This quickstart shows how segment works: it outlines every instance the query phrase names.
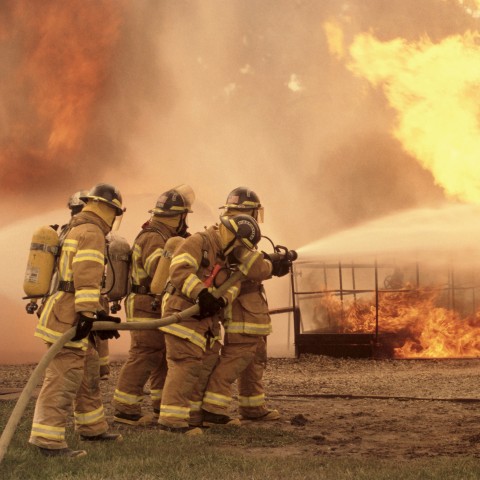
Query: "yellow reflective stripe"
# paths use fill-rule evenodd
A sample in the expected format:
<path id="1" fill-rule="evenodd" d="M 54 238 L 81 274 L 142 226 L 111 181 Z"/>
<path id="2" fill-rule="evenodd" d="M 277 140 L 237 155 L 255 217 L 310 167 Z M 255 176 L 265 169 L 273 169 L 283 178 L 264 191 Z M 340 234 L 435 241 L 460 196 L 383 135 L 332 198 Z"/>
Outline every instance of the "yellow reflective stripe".
<path id="1" fill-rule="evenodd" d="M 239 292 L 240 291 L 238 287 L 233 286 L 229 288 L 224 296 L 227 298 L 228 302 L 229 305 L 233 303 L 233 302 L 236 298 L 238 296 Z"/>
<path id="2" fill-rule="evenodd" d="M 182 289 L 182 293 L 188 297 L 191 298 L 191 294 L 194 288 L 198 285 L 202 283 L 198 277 L 194 274 L 190 274 L 186 279 L 183 284 Z"/>
<path id="3" fill-rule="evenodd" d="M 183 253 L 173 257 L 172 259 L 171 266 L 172 267 L 176 265 L 184 262 L 192 266 L 197 270 L 199 269 L 199 266 L 197 261 L 191 254 L 187 253 Z"/>
<path id="4" fill-rule="evenodd" d="M 117 389 L 115 389 L 114 394 L 114 400 L 120 403 L 126 404 L 129 405 L 133 405 L 141 403 L 143 400 L 143 395 L 141 396 L 129 394 L 125 392 L 123 392 Z"/>
<path id="5" fill-rule="evenodd" d="M 200 347 L 204 352 L 206 348 L 206 338 L 195 331 L 187 327 L 177 324 L 173 324 L 163 327 L 158 328 L 163 332 L 174 335 L 178 337 L 183 338 Z"/>
<path id="6" fill-rule="evenodd" d="M 65 437 L 65 427 L 58 427 L 46 425 L 45 424 L 33 423 L 31 432 L 31 436 L 36 436 L 43 437 L 48 439 L 64 441 Z"/>
<path id="7" fill-rule="evenodd" d="M 264 405 L 265 401 L 265 394 L 259 394 L 261 395 L 251 396 L 238 396 L 238 401 L 240 406 L 245 407 L 256 407 Z"/>
<path id="8" fill-rule="evenodd" d="M 91 261 L 99 263 L 103 266 L 104 264 L 104 254 L 98 250 L 90 249 L 85 249 L 83 250 L 78 250 L 73 259 L 71 264 L 79 263 L 85 261 Z"/>
<path id="9" fill-rule="evenodd" d="M 150 395 L 152 400 L 160 400 L 162 396 L 163 390 L 164 389 L 154 389 L 150 390 Z"/>
<path id="10" fill-rule="evenodd" d="M 248 275 L 249 272 L 252 266 L 258 258 L 260 254 L 257 252 L 252 252 L 246 262 L 241 263 L 238 267 L 238 268 L 244 275 Z"/>
<path id="11" fill-rule="evenodd" d="M 202 402 L 203 401 L 190 401 L 190 411 L 193 412 L 197 412 L 201 410 Z"/>
<path id="12" fill-rule="evenodd" d="M 59 291 L 49 297 L 45 304 L 41 315 L 39 320 L 39 324 L 43 326 L 46 326 L 49 317 L 51 313 L 53 307 L 57 300 L 58 300 L 66 293 L 62 291 Z"/>
<path id="13" fill-rule="evenodd" d="M 190 407 L 185 407 L 169 405 L 164 405 L 162 404 L 160 408 L 160 418 L 166 418 L 170 417 L 171 418 L 188 419 L 189 417 Z"/>
<path id="14" fill-rule="evenodd" d="M 203 403 L 208 403 L 214 405 L 216 405 L 222 407 L 227 407 L 230 405 L 232 398 L 231 396 L 227 396 L 215 393 L 210 391 L 206 391 L 203 398 Z"/>
<path id="15" fill-rule="evenodd" d="M 100 289 L 79 289 L 75 291 L 75 304 L 79 303 L 88 302 L 98 302 L 100 295 Z"/>
<path id="16" fill-rule="evenodd" d="M 77 250 L 78 246 L 78 240 L 65 240 L 62 248 L 62 252 L 59 264 L 59 268 L 60 276 L 63 280 L 67 281 L 71 281 L 73 278 L 73 274 L 69 264 L 69 259 L 74 255 Z"/>
<path id="17" fill-rule="evenodd" d="M 103 357 L 99 357 L 99 362 L 100 366 L 105 366 L 109 364 L 109 356 L 105 356 Z"/>
<path id="18" fill-rule="evenodd" d="M 231 333 L 243 333 L 255 335 L 267 335 L 272 332 L 272 328 L 271 324 L 258 324 L 246 322 L 240 322 L 230 321 L 225 324 L 225 330 Z"/>
<path id="19" fill-rule="evenodd" d="M 161 256 L 163 252 L 163 248 L 157 248 L 146 260 L 144 266 L 145 271 L 151 276 L 153 277 L 152 267 L 152 263 Z"/>
<path id="20" fill-rule="evenodd" d="M 80 413 L 74 412 L 74 415 L 76 423 L 82 425 L 87 425 L 97 423 L 104 419 L 104 410 L 103 405 L 97 409 L 91 412 L 85 413 Z"/>
<path id="21" fill-rule="evenodd" d="M 127 296 L 125 303 L 126 316 L 127 320 L 128 321 L 132 321 L 129 319 L 133 317 L 134 307 L 134 303 L 135 295 L 136 294 L 132 293 Z"/>
<path id="22" fill-rule="evenodd" d="M 45 326 L 38 324 L 35 331 L 33 336 L 40 338 L 48 343 L 54 343 L 64 334 L 50 329 Z M 88 344 L 88 339 L 83 339 L 74 343 L 70 341 L 65 344 L 66 347 L 79 348 L 86 351 Z"/>

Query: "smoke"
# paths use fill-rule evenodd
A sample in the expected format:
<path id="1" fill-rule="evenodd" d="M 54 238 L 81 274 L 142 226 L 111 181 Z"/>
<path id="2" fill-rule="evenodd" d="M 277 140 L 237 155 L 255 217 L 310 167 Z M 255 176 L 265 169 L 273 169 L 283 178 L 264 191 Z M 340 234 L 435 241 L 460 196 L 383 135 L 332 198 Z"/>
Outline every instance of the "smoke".
<path id="1" fill-rule="evenodd" d="M 393 115 L 381 93 L 369 88 L 332 54 L 324 27 L 328 21 L 340 25 L 346 47 L 361 31 L 374 31 L 379 39 L 430 37 L 434 41 L 474 25 L 475 20 L 457 2 L 432 0 L 420 3 L 412 0 L 385 3 L 379 0 L 341 2 L 333 1 L 320 2 L 283 0 L 208 2 L 106 1 L 91 3 L 50 0 L 37 6 L 25 1 L 4 2 L 0 12 L 2 65 L 5 81 L 1 87 L 0 125 L 2 130 L 0 189 L 11 198 L 27 201 L 33 194 L 45 207 L 59 205 L 74 191 L 104 180 L 116 182 L 128 203 L 128 194 L 159 192 L 176 183 L 190 183 L 203 202 L 221 206 L 229 190 L 244 184 L 257 191 L 266 207 L 268 227 L 285 242 L 298 245 L 324 234 L 392 211 L 441 201 L 444 193 L 390 134 Z M 52 185 L 45 196 L 45 184 Z"/>
<path id="2" fill-rule="evenodd" d="M 369 31 L 380 43 L 400 38 L 412 43 L 427 36 L 433 43 L 477 28 L 478 21 L 467 3 L 450 0 L 353 0 L 349 1 L 275 0 L 180 0 L 160 2 L 155 0 L 41 1 L 3 0 L 0 7 L 0 45 L 2 81 L 0 85 L 0 220 L 3 224 L 64 207 L 70 194 L 103 181 L 115 184 L 122 193 L 127 210 L 121 232 L 131 242 L 157 195 L 174 185 L 189 183 L 198 198 L 190 223 L 193 231 L 218 220 L 217 214 L 229 191 L 243 184 L 256 191 L 265 207 L 265 221 L 261 230 L 276 242 L 293 249 L 348 227 L 409 208 L 439 206 L 446 200 L 443 188 L 436 185 L 434 177 L 392 133 L 397 115 L 384 94 L 348 68 L 348 52 L 356 37 Z"/>

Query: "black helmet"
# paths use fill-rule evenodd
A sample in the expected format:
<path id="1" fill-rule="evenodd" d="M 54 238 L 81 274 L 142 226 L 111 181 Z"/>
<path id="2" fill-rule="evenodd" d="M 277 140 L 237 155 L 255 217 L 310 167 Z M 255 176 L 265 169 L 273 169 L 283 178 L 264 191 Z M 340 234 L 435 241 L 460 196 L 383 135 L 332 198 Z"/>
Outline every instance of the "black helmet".
<path id="1" fill-rule="evenodd" d="M 191 205 L 188 199 L 175 189 L 170 190 L 165 192 L 160 195 L 156 203 L 155 208 L 148 211 L 154 215 L 167 216 L 172 216 L 179 215 L 185 213 L 192 213 Z"/>
<path id="2" fill-rule="evenodd" d="M 259 225 L 254 218 L 248 215 L 241 214 L 232 217 L 224 215 L 220 217 L 221 222 L 228 230 L 234 234 L 237 239 L 241 240 L 244 245 L 251 249 L 257 245 L 261 238 L 261 233 Z"/>
<path id="3" fill-rule="evenodd" d="M 122 197 L 120 193 L 117 188 L 110 184 L 104 183 L 99 183 L 92 188 L 86 195 L 82 195 L 79 197 L 81 201 L 87 202 L 87 200 L 93 200 L 102 202 L 107 204 L 114 208 L 117 216 L 122 215 L 125 210 L 122 206 Z"/>
<path id="4" fill-rule="evenodd" d="M 243 209 L 248 210 L 261 208 L 260 200 L 257 194 L 251 190 L 246 187 L 237 187 L 229 193 L 225 205 L 219 208 L 242 210 Z"/>
<path id="5" fill-rule="evenodd" d="M 70 196 L 70 197 L 67 204 L 68 207 L 72 212 L 77 213 L 81 211 L 85 205 L 85 201 L 80 198 L 88 195 L 88 191 L 86 190 L 81 190 Z"/>

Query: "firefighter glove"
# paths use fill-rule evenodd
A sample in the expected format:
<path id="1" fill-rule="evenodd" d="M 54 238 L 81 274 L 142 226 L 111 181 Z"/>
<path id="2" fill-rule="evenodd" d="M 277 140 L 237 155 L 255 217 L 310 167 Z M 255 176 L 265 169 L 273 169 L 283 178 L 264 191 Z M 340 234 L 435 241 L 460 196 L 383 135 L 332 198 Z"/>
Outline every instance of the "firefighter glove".
<path id="1" fill-rule="evenodd" d="M 290 261 L 286 258 L 282 258 L 278 260 L 274 260 L 272 263 L 272 276 L 281 277 L 288 274 L 290 270 Z"/>
<path id="2" fill-rule="evenodd" d="M 204 318 L 210 317 L 217 313 L 226 306 L 226 302 L 223 297 L 217 298 L 205 288 L 199 294 L 197 298 L 197 302 L 199 306 L 200 312 L 196 317 L 200 320 Z"/>
<path id="3" fill-rule="evenodd" d="M 76 332 L 71 341 L 78 341 L 88 336 L 91 330 L 95 318 L 87 316 L 81 312 L 77 313 L 76 324 Z"/>
<path id="4" fill-rule="evenodd" d="M 116 339 L 120 337 L 120 333 L 116 330 L 99 330 L 95 332 L 99 338 L 103 340 L 112 339 Z M 116 323 L 120 323 L 121 319 L 118 317 L 111 316 L 101 310 L 100 312 L 97 312 L 97 320 L 102 321 L 107 321 Z"/>

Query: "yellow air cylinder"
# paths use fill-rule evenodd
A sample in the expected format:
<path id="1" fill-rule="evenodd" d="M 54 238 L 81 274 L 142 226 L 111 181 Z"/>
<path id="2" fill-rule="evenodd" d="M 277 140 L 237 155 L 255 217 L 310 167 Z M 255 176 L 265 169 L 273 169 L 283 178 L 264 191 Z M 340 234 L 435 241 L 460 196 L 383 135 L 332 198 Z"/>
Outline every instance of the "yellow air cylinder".
<path id="1" fill-rule="evenodd" d="M 128 291 L 129 268 L 130 260 L 130 246 L 127 240 L 118 234 L 111 232 L 108 241 L 109 242 L 106 273 L 106 279 L 104 291 L 109 300 L 113 302 L 118 302 L 127 295 Z"/>
<path id="2" fill-rule="evenodd" d="M 55 260 L 59 245 L 59 238 L 57 232 L 50 226 L 42 226 L 34 231 L 32 238 L 23 287 L 25 293 L 28 298 L 39 298 L 48 294 L 55 265 Z"/>
<path id="3" fill-rule="evenodd" d="M 165 244 L 163 252 L 158 264 L 153 278 L 151 283 L 150 290 L 153 294 L 159 295 L 163 293 L 165 287 L 169 276 L 169 269 L 174 251 L 184 242 L 184 238 L 177 236 L 169 238 Z"/>

